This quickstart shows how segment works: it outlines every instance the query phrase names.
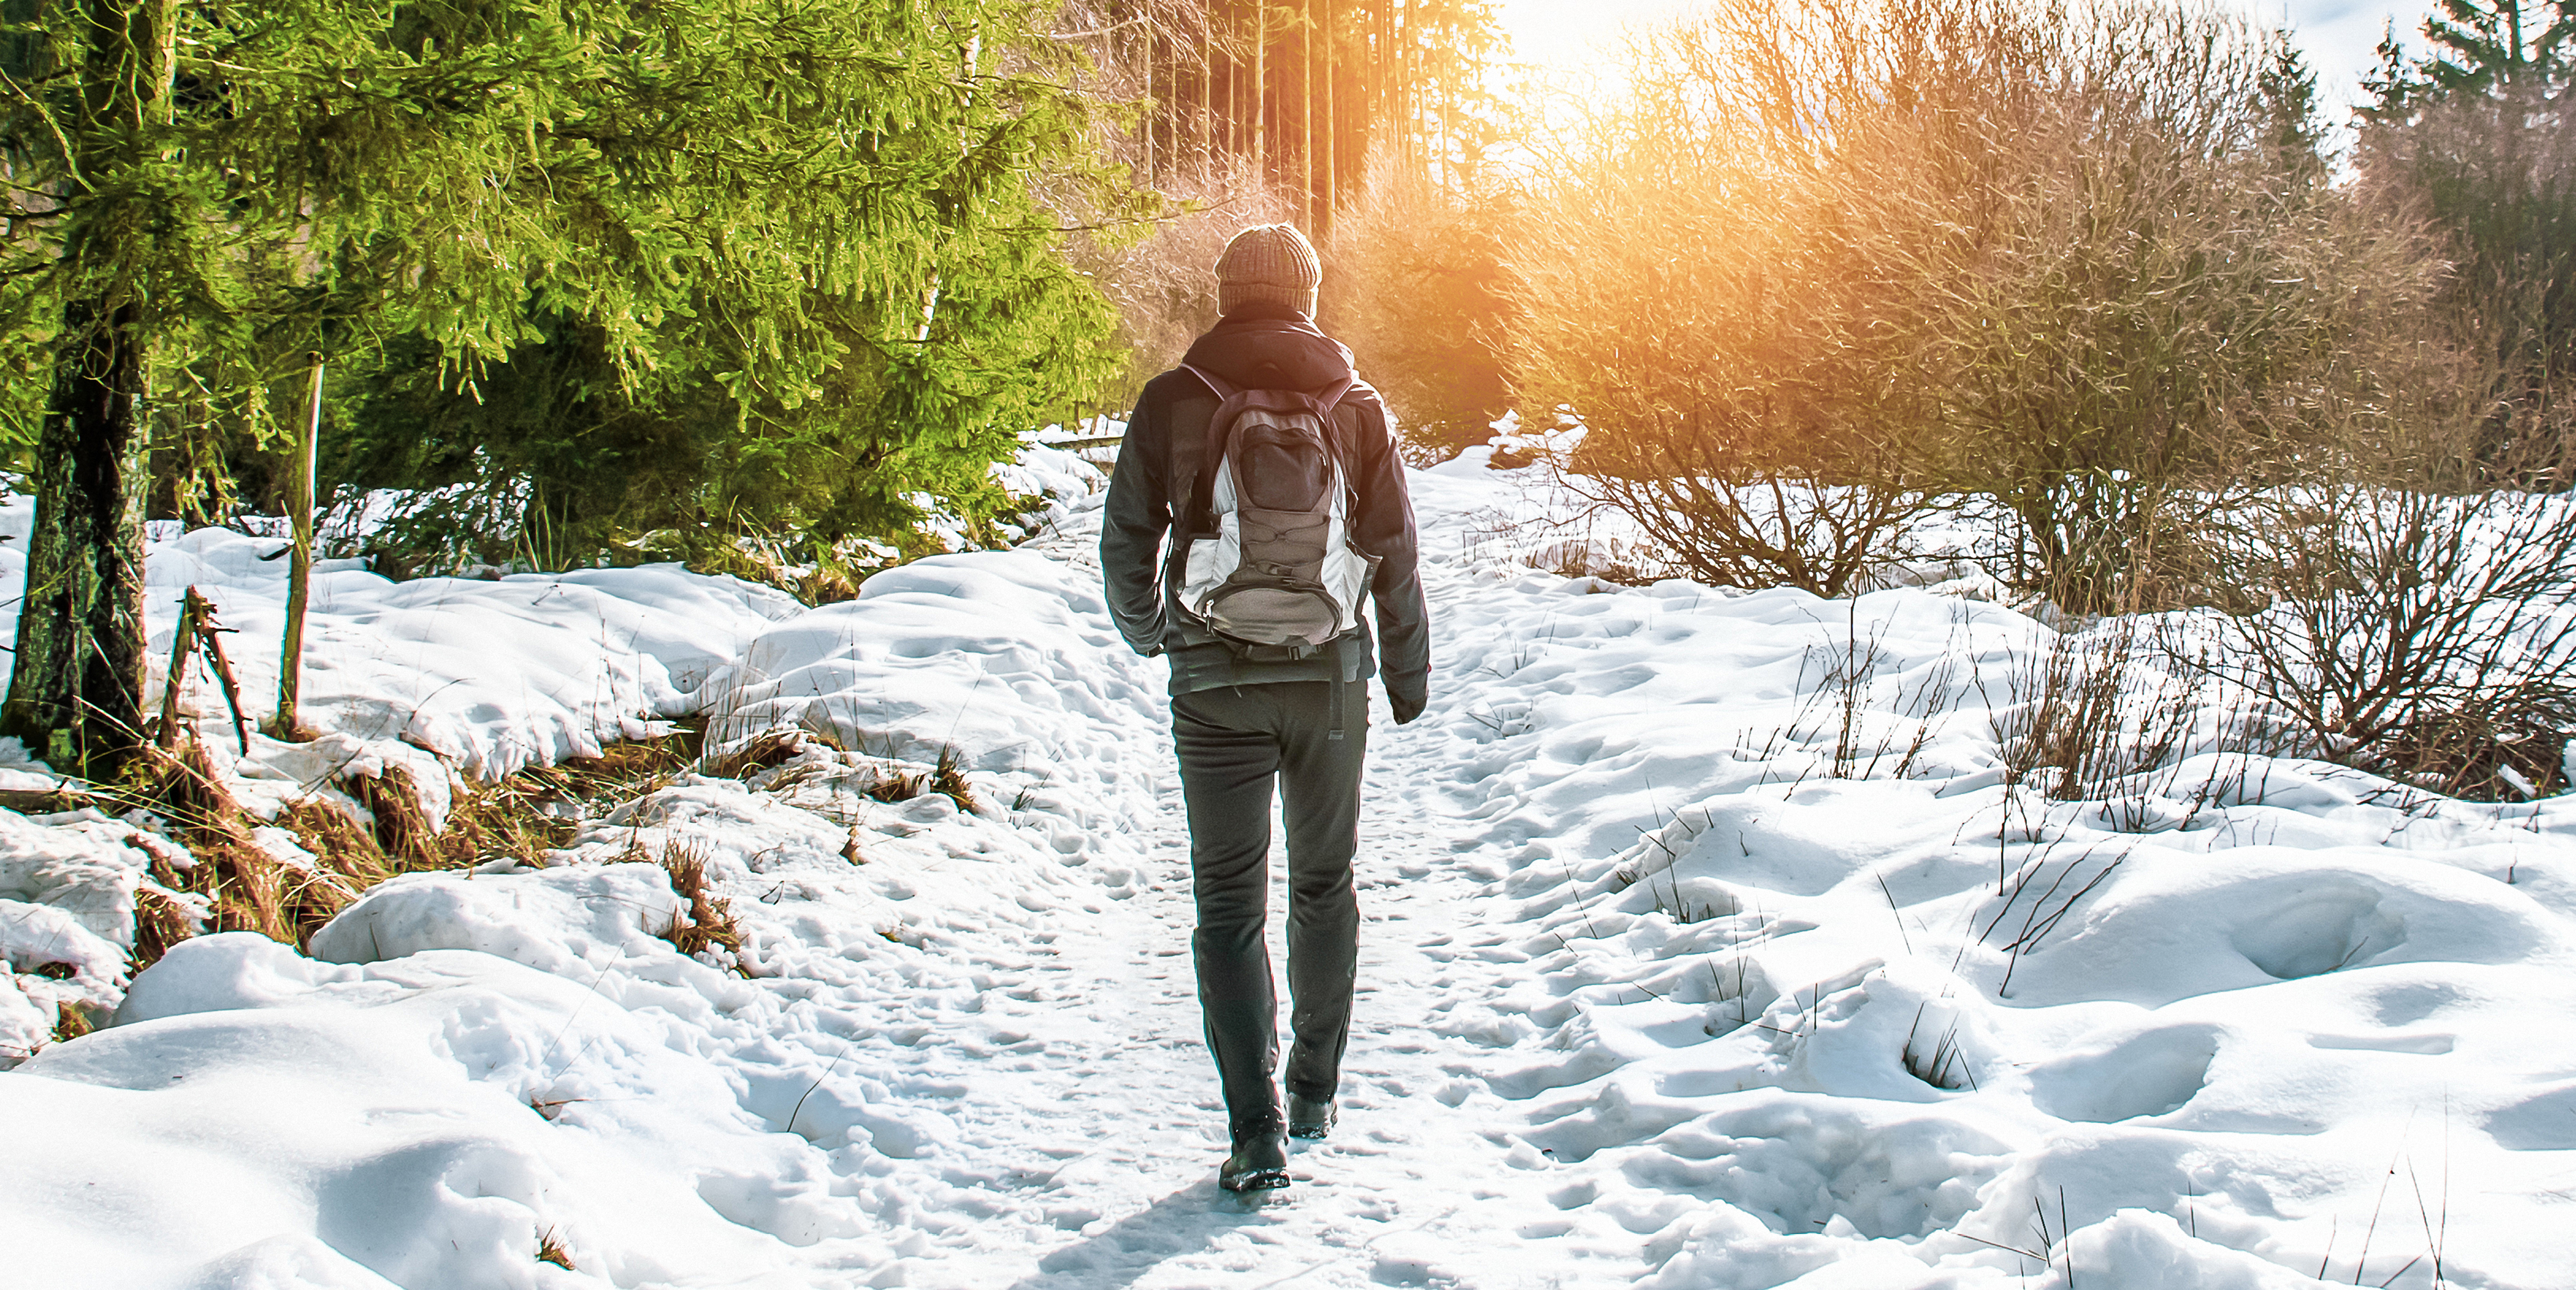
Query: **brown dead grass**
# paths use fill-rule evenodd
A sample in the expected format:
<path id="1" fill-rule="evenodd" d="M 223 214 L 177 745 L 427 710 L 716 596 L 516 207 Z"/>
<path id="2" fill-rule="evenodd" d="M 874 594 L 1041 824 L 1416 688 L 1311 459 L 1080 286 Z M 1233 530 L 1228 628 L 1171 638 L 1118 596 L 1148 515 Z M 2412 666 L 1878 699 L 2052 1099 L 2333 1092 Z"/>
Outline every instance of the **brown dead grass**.
<path id="1" fill-rule="evenodd" d="M 971 814 L 979 812 L 980 806 L 965 776 L 961 757 L 953 747 L 943 747 L 929 781 L 932 790 L 949 797 L 961 811 Z"/>
<path id="2" fill-rule="evenodd" d="M 649 853 L 639 846 L 631 846 L 615 862 L 657 864 L 666 871 L 673 891 L 685 905 L 685 912 L 658 935 L 683 953 L 693 955 L 712 949 L 739 950 L 740 930 L 727 899 L 713 895 L 707 885 L 708 856 L 698 844 L 674 839 L 665 842 L 657 853 Z"/>
<path id="3" fill-rule="evenodd" d="M 257 845 L 253 835 L 264 824 L 244 810 L 218 780 L 201 744 L 192 740 L 172 750 L 145 748 L 122 788 L 123 795 L 168 820 L 196 863 L 187 869 L 156 859 L 149 874 L 169 892 L 206 896 L 210 908 L 202 921 L 172 897 L 146 887 L 137 893 L 134 969 L 147 967 L 178 942 L 209 931 L 253 931 L 302 949 L 314 933 L 372 886 L 401 873 L 464 868 L 497 858 L 535 864 L 546 851 L 566 845 L 593 804 L 639 795 L 685 772 L 697 759 L 696 735 L 687 733 L 661 739 L 612 745 L 599 757 L 527 769 L 499 781 L 458 787 L 443 828 L 433 827 L 407 770 L 389 766 L 381 777 L 350 777 L 341 786 L 374 817 L 372 829 L 326 799 L 311 798 L 289 807 L 277 820 L 317 861 L 310 870 L 281 861 Z M 691 920 L 731 930 L 719 901 L 702 917 L 694 906 Z"/>
<path id="4" fill-rule="evenodd" d="M 208 931 L 255 931 L 291 945 L 302 943 L 288 909 L 288 890 L 295 871 L 273 858 L 252 840 L 255 824 L 216 777 L 201 743 L 192 740 L 173 750 L 143 747 L 130 767 L 131 788 L 172 823 L 197 863 L 178 877 L 177 888 L 209 897 Z"/>
<path id="5" fill-rule="evenodd" d="M 57 1021 L 51 1032 L 53 1042 L 67 1042 L 89 1033 L 95 1028 L 88 1009 L 79 1004 L 64 1003 L 57 1010 Z"/>
<path id="6" fill-rule="evenodd" d="M 133 969 L 138 971 L 156 961 L 173 945 L 199 934 L 200 922 L 187 908 L 162 890 L 146 887 L 136 890 L 135 934 L 131 956 Z M 155 860 L 150 871 L 154 880 L 169 891 L 184 890 L 184 882 L 166 861 Z"/>
<path id="7" fill-rule="evenodd" d="M 565 1248 L 556 1238 L 553 1229 L 549 1228 L 538 1236 L 539 1247 L 535 1257 L 538 1261 L 552 1264 L 568 1271 L 577 1271 L 575 1265 Z"/>
<path id="8" fill-rule="evenodd" d="M 760 772 L 786 763 L 803 754 L 808 748 L 817 746 L 838 750 L 838 744 L 830 738 L 799 727 L 778 727 L 756 734 L 742 746 L 708 764 L 705 773 L 716 778 L 747 779 Z"/>

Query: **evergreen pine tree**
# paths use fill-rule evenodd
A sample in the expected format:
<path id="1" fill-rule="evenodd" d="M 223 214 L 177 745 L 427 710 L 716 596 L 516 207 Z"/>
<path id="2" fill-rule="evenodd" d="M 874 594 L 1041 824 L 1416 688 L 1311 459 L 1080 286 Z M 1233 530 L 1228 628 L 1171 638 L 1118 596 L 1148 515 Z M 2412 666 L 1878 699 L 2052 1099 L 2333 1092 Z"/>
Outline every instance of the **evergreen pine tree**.
<path id="1" fill-rule="evenodd" d="M 258 429 L 271 380 L 307 370 L 313 353 L 379 367 L 408 353 L 452 396 L 550 345 L 581 358 L 579 395 L 681 415 L 697 456 L 661 470 L 683 504 L 720 507 L 822 491 L 803 519 L 843 501 L 828 476 L 864 476 L 869 497 L 974 491 L 1021 427 L 1108 370 L 1106 308 L 1061 261 L 1038 185 L 1080 175 L 1085 113 L 1030 24 L 1040 10 L 960 1 L 749 0 L 390 2 L 383 0 L 23 0 L 8 11 L 9 60 L 47 73 L 17 78 L 0 127 L 21 190 L 0 273 L 20 313 L 0 335 L 33 336 L 55 354 L 19 651 L 1 729 L 73 769 L 107 770 L 136 734 L 141 665 L 139 498 L 134 477 L 154 374 Z M 622 463 L 586 454 L 575 423 L 560 472 L 595 476 Z M 527 471 L 485 480 L 498 495 L 533 496 L 544 481 Z"/>
<path id="2" fill-rule="evenodd" d="M 2554 89 L 2564 83 L 2568 69 L 2566 44 L 2570 35 L 2576 33 L 2576 20 L 2559 0 L 2527 5 L 2521 0 L 2440 0 L 2437 15 L 2426 18 L 2423 32 L 2438 51 L 2419 67 L 2428 85 L 2445 94 L 2481 94 L 2533 82 Z"/>

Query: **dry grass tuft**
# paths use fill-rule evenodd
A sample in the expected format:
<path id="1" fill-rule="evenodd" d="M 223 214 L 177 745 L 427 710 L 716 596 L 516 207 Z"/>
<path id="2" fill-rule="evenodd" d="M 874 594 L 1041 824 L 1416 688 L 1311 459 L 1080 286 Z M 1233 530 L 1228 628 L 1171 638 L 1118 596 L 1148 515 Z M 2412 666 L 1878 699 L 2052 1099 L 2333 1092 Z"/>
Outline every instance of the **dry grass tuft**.
<path id="1" fill-rule="evenodd" d="M 868 796 L 880 802 L 895 804 L 909 801 L 922 795 L 929 788 L 930 776 L 922 772 L 879 775 L 866 789 Z"/>
<path id="2" fill-rule="evenodd" d="M 147 746 L 139 751 L 129 771 L 128 789 L 171 822 L 197 863 L 178 877 L 177 888 L 209 897 L 208 931 L 252 930 L 288 944 L 302 943 L 290 906 L 289 891 L 304 877 L 257 845 L 251 831 L 257 826 L 217 778 L 201 744 L 192 740 L 171 751 Z"/>
<path id="3" fill-rule="evenodd" d="M 555 1238 L 554 1229 L 550 1228 L 539 1234 L 538 1241 L 539 1247 L 535 1257 L 538 1261 L 552 1264 L 568 1271 L 578 1271 L 564 1246 Z"/>
<path id="4" fill-rule="evenodd" d="M 686 918 L 676 920 L 661 936 L 684 954 L 695 955 L 714 948 L 737 950 L 740 944 L 740 929 L 729 908 L 729 901 L 709 894 L 706 875 L 707 857 L 693 845 L 674 841 L 665 844 L 657 861 L 667 871 L 674 893 L 687 903 Z"/>
<path id="5" fill-rule="evenodd" d="M 960 810 L 971 814 L 980 811 L 979 803 L 965 776 L 961 757 L 953 747 L 942 747 L 929 781 L 930 789 L 950 798 Z"/>
<path id="6" fill-rule="evenodd" d="M 747 779 L 761 771 L 792 761 L 814 746 L 837 748 L 833 740 L 801 727 L 781 726 L 760 732 L 737 749 L 706 764 L 705 773 L 716 778 Z"/>
<path id="7" fill-rule="evenodd" d="M 95 1028 L 88 1010 L 79 1004 L 65 1002 L 57 1008 L 57 1021 L 51 1032 L 53 1042 L 67 1042 L 89 1033 Z"/>
<path id="8" fill-rule="evenodd" d="M 550 783 L 523 772 L 497 782 L 467 786 L 455 795 L 444 831 L 437 835 L 438 851 L 447 862 L 423 867 L 465 866 L 506 858 L 522 864 L 541 864 L 544 853 L 568 844 L 576 833 L 581 810 L 579 803 L 560 795 Z"/>
<path id="9" fill-rule="evenodd" d="M 132 970 L 138 972 L 158 960 L 171 946 L 200 934 L 203 920 L 171 893 L 183 890 L 183 881 L 166 861 L 155 859 L 150 871 L 159 887 L 139 887 L 136 893 L 135 934 L 130 957 Z"/>

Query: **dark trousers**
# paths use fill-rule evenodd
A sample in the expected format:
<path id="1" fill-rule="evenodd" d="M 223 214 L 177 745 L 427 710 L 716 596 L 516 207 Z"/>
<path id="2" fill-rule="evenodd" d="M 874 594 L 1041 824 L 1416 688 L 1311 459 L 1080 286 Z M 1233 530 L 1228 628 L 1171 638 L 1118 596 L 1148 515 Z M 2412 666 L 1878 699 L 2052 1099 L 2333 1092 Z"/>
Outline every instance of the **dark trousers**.
<path id="1" fill-rule="evenodd" d="M 1367 715 L 1367 684 L 1316 681 L 1257 684 L 1189 693 L 1172 698 L 1175 740 L 1192 840 L 1193 885 L 1198 921 L 1193 950 L 1208 1045 L 1216 1061 L 1231 1124 L 1239 1130 L 1280 1115 L 1271 1079 L 1278 1060 L 1276 1005 L 1266 941 L 1269 825 L 1274 779 L 1281 782 L 1291 890 L 1288 929 L 1291 1048 L 1285 1086 L 1300 1096 L 1320 1100 L 1334 1096 L 1348 1034 L 1357 956 L 1358 913 L 1352 872 Z M 1333 738 L 1336 701 L 1340 702 L 1340 738 Z"/>

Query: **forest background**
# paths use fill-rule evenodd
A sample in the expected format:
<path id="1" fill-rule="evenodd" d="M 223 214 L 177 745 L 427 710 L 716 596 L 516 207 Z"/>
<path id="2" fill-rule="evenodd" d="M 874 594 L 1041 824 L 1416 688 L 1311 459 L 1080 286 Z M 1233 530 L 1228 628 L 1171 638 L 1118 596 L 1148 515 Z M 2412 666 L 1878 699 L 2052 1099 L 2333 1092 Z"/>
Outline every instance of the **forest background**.
<path id="1" fill-rule="evenodd" d="M 2576 222 L 2564 118 L 2574 17 L 2556 2 L 2447 0 L 2411 52 L 2392 35 L 2351 132 L 2320 116 L 2318 84 L 2286 36 L 2228 11 L 2147 0 L 1733 0 L 1639 35 L 1614 93 L 1517 83 L 1491 8 L 1474 0 L 1160 0 L 1084 5 L 797 0 L 9 1 L 0 6 L 0 147 L 9 187 L 0 250 L 0 451 L 40 502 L 5 732 L 78 766 L 139 736 L 141 521 L 212 522 L 398 496 L 358 553 L 392 576 L 676 559 L 830 599 L 949 533 L 994 543 L 1020 506 L 991 476 L 1032 428 L 1112 413 L 1214 317 L 1206 265 L 1244 223 L 1293 219 L 1325 247 L 1324 325 L 1353 346 L 1426 463 L 1485 440 L 1505 411 L 1582 430 L 1549 459 L 1571 489 L 1643 537 L 1604 573 L 1846 593 L 1886 579 L 1940 515 L 1973 514 L 1991 540 L 1967 555 L 2009 592 L 2071 617 L 2207 606 L 2257 625 L 2236 655 L 2280 658 L 2268 690 L 2324 749 L 2475 790 L 2566 782 L 2543 737 L 2576 728 L 2576 700 L 2523 623 L 2460 626 L 2430 680 L 2419 619 L 2559 593 L 2576 564 L 2576 530 L 2561 512 L 2514 507 L 2566 491 Z M 2355 648 L 2340 613 L 2407 620 L 2409 633 Z"/>

